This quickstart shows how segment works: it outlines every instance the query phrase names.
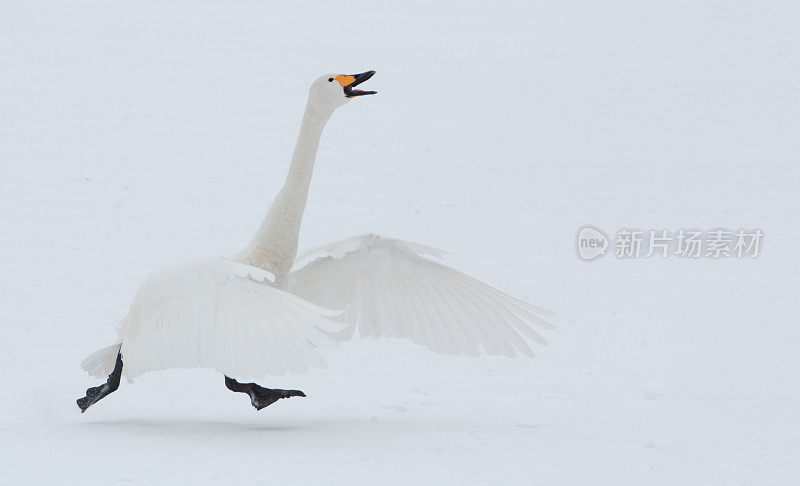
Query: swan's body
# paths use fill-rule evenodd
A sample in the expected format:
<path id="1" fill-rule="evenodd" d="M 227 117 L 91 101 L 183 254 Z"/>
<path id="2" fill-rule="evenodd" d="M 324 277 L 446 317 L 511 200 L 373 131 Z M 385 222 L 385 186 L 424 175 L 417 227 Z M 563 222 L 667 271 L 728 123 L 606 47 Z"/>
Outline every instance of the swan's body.
<path id="1" fill-rule="evenodd" d="M 120 351 L 125 360 L 124 374 L 129 380 L 148 371 L 180 367 L 196 367 L 211 368 L 228 375 L 243 378 L 255 378 L 270 374 L 307 371 L 309 366 L 325 366 L 317 350 L 335 343 L 324 331 L 335 332 L 343 326 L 324 317 L 338 315 L 270 285 L 271 274 L 257 268 L 219 257 L 192 261 L 167 267 L 149 277 L 137 292 L 128 314 L 119 325 Z M 84 363 L 86 370 L 97 377 L 106 377 L 113 367 L 117 350 L 112 347 Z"/>
<path id="2" fill-rule="evenodd" d="M 117 388 L 122 372 L 129 380 L 147 371 L 178 367 L 207 367 L 223 372 L 230 390 L 248 393 L 257 409 L 287 396 L 305 396 L 297 390 L 268 390 L 252 383 L 242 384 L 227 376 L 256 377 L 289 371 L 298 372 L 326 365 L 318 350 L 353 336 L 356 328 L 361 336 L 408 338 L 434 351 L 455 354 L 533 355 L 525 339 L 546 343 L 529 325 L 551 326 L 536 315 L 547 312 L 511 297 L 483 283 L 429 259 L 425 255 L 440 257 L 442 252 L 431 247 L 373 235 L 351 238 L 307 252 L 295 261 L 300 227 L 318 146 L 324 127 L 334 110 L 354 96 L 371 93 L 351 89 L 373 75 L 373 71 L 354 76 L 325 75 L 313 83 L 286 182 L 270 208 L 259 230 L 244 250 L 229 258 L 217 257 L 171 266 L 150 276 L 136 294 L 128 315 L 120 322 L 118 343 L 93 353 L 81 364 L 88 373 L 99 378 L 109 376 L 107 384 L 87 390 L 87 396 L 79 401 L 82 411 Z"/>

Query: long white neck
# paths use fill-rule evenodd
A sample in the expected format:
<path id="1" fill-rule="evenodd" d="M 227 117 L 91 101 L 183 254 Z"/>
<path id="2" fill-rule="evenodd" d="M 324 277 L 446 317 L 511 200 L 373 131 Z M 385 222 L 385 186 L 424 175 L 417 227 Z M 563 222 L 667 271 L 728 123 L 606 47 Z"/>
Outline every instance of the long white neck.
<path id="1" fill-rule="evenodd" d="M 285 286 L 285 280 L 293 264 L 297 252 L 300 226 L 306 203 L 317 150 L 323 130 L 333 111 L 316 108 L 309 102 L 306 107 L 288 174 L 284 184 L 271 205 L 260 227 L 246 249 L 233 257 L 236 261 L 263 268 L 275 274 L 278 286 Z"/>

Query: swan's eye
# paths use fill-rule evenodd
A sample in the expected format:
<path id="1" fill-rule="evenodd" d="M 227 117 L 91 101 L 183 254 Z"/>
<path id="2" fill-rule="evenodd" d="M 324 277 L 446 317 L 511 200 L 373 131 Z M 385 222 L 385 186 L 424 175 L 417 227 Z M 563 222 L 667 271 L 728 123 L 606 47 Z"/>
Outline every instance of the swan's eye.
<path id="1" fill-rule="evenodd" d="M 331 82 L 335 79 L 333 78 L 329 78 L 328 81 Z"/>

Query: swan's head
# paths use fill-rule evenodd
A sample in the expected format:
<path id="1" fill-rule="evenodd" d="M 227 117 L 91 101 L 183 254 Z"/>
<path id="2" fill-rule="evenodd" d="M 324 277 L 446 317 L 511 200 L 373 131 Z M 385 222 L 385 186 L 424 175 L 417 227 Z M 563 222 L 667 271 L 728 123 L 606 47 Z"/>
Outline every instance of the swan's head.
<path id="1" fill-rule="evenodd" d="M 351 75 L 333 73 L 322 76 L 315 81 L 311 86 L 309 92 L 309 102 L 315 105 L 333 110 L 345 104 L 351 99 L 360 96 L 375 94 L 377 91 L 365 91 L 354 88 L 371 78 L 375 73 L 375 71 L 368 71 L 363 73 Z"/>

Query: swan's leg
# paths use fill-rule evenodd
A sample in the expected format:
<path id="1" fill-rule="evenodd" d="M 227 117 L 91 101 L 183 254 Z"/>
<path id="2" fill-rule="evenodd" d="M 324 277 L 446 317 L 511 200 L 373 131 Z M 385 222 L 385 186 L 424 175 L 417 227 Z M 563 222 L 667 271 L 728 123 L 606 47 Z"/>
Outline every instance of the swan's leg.
<path id="1" fill-rule="evenodd" d="M 86 390 L 86 396 L 77 400 L 77 403 L 80 408 L 82 413 L 92 405 L 106 396 L 117 390 L 120 383 L 123 364 L 121 354 L 120 352 L 117 355 L 115 366 L 112 372 L 109 376 L 106 383 L 99 386 L 90 388 Z"/>
<path id="2" fill-rule="evenodd" d="M 252 404 L 258 411 L 270 405 L 280 399 L 298 396 L 301 397 L 307 397 L 302 391 L 298 390 L 269 389 L 260 386 L 254 383 L 240 383 L 232 378 L 225 376 L 225 383 L 227 388 L 235 392 L 246 393 L 250 398 Z"/>

